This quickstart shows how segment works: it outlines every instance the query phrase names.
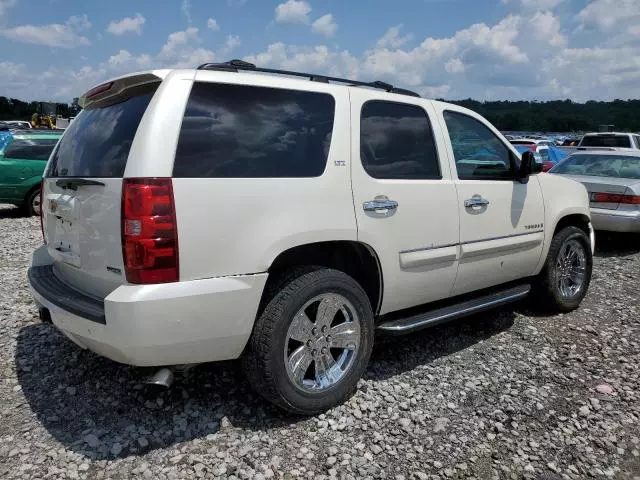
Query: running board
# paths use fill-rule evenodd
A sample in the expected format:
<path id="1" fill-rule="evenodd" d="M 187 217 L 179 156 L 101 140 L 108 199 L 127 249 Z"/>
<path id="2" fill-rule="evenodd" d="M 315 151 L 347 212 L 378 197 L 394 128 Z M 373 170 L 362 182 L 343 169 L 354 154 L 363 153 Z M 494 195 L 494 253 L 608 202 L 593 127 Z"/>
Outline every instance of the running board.
<path id="1" fill-rule="evenodd" d="M 531 286 L 527 284 L 518 286 L 461 302 L 434 310 L 402 318 L 381 323 L 377 327 L 378 332 L 394 335 L 400 335 L 462 317 L 500 306 L 509 303 L 519 300 L 527 296 L 530 291 Z"/>

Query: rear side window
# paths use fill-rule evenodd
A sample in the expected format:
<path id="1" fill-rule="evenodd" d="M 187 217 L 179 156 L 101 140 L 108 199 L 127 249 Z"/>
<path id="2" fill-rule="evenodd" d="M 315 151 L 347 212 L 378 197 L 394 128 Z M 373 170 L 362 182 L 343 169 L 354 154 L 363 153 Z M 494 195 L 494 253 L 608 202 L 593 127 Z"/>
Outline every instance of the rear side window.
<path id="1" fill-rule="evenodd" d="M 329 151 L 334 119 L 335 101 L 330 94 L 251 86 L 196 82 L 193 86 L 184 117 L 178 143 L 173 173 L 173 177 L 246 178 L 301 177 L 318 177 L 324 172 Z"/>
<path id="2" fill-rule="evenodd" d="M 123 176 L 129 152 L 139 124 L 159 84 L 130 88 L 121 96 L 107 104 L 99 104 L 85 109 L 71 122 L 54 153 L 46 175 L 48 177 L 85 177 L 118 178 Z"/>
<path id="3" fill-rule="evenodd" d="M 361 160 L 364 168 L 371 177 L 382 179 L 441 179 L 438 157 L 431 126 L 425 111 L 420 106 L 384 101 L 369 101 L 364 104 L 361 114 L 360 140 Z"/>
<path id="4" fill-rule="evenodd" d="M 595 147 L 605 147 L 628 148 L 632 147 L 629 135 L 588 135 L 584 137 L 580 146 Z"/>
<path id="5" fill-rule="evenodd" d="M 640 149 L 640 135 L 635 135 L 634 137 L 635 143 L 637 148 Z"/>
<path id="6" fill-rule="evenodd" d="M 8 159 L 43 160 L 48 160 L 51 153 L 58 140 L 58 137 L 51 137 L 53 138 L 41 139 L 14 139 L 7 147 L 4 152 L 4 157 Z"/>

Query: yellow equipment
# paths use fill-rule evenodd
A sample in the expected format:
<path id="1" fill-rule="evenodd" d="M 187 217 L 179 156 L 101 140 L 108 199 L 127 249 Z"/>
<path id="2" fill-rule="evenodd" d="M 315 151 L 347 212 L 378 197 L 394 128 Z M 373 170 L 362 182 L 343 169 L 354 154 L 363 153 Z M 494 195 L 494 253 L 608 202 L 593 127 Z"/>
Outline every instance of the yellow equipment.
<path id="1" fill-rule="evenodd" d="M 33 128 L 41 128 L 56 129 L 56 103 L 46 102 L 38 102 L 38 111 L 32 115 L 31 119 L 31 123 Z"/>

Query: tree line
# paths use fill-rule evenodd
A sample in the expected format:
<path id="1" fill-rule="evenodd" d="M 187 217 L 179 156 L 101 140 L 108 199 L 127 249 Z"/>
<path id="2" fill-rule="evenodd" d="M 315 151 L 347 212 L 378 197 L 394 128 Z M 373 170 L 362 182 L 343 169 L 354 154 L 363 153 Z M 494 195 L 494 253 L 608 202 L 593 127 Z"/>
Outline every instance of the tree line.
<path id="1" fill-rule="evenodd" d="M 0 96 L 0 120 L 31 120 L 32 115 L 38 112 L 38 101 L 27 102 L 17 99 Z M 60 103 L 56 104 L 56 114 L 66 118 L 77 115 L 81 109 L 78 103 L 78 98 L 74 98 L 70 104 Z"/>
<path id="2" fill-rule="evenodd" d="M 625 131 L 640 132 L 640 100 L 587 101 L 586 103 L 576 103 L 569 100 L 548 101 L 544 102 L 530 101 L 500 101 L 482 102 L 471 99 L 450 102 L 475 111 L 485 117 L 499 129 L 505 131 L 563 132 L 584 131 L 598 131 L 601 125 L 613 125 L 613 129 L 617 131 Z"/>
<path id="3" fill-rule="evenodd" d="M 569 100 L 547 101 L 543 102 L 533 101 L 490 101 L 484 102 L 471 99 L 450 102 L 478 112 L 490 121 L 500 130 L 512 131 L 561 132 L 584 131 L 597 131 L 600 125 L 613 125 L 615 130 L 640 132 L 640 100 L 587 101 L 586 103 L 576 103 Z M 25 102 L 17 99 L 0 96 L 0 120 L 29 120 L 32 114 L 37 112 L 38 102 Z M 59 103 L 56 108 L 57 114 L 64 117 L 75 116 L 80 110 L 77 97 L 69 104 Z"/>

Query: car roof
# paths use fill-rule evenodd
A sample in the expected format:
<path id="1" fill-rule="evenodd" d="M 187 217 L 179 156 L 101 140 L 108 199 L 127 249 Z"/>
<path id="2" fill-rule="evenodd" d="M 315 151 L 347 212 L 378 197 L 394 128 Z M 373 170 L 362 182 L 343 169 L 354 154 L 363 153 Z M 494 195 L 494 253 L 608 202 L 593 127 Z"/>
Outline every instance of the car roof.
<path id="1" fill-rule="evenodd" d="M 583 135 L 585 136 L 625 136 L 634 135 L 633 133 L 625 132 L 590 132 L 592 133 L 587 133 Z"/>
<path id="2" fill-rule="evenodd" d="M 28 140 L 29 139 L 47 139 L 53 137 L 58 137 L 62 135 L 62 132 L 40 133 L 25 133 L 21 132 L 19 133 L 13 133 L 12 135 L 14 139 Z"/>

